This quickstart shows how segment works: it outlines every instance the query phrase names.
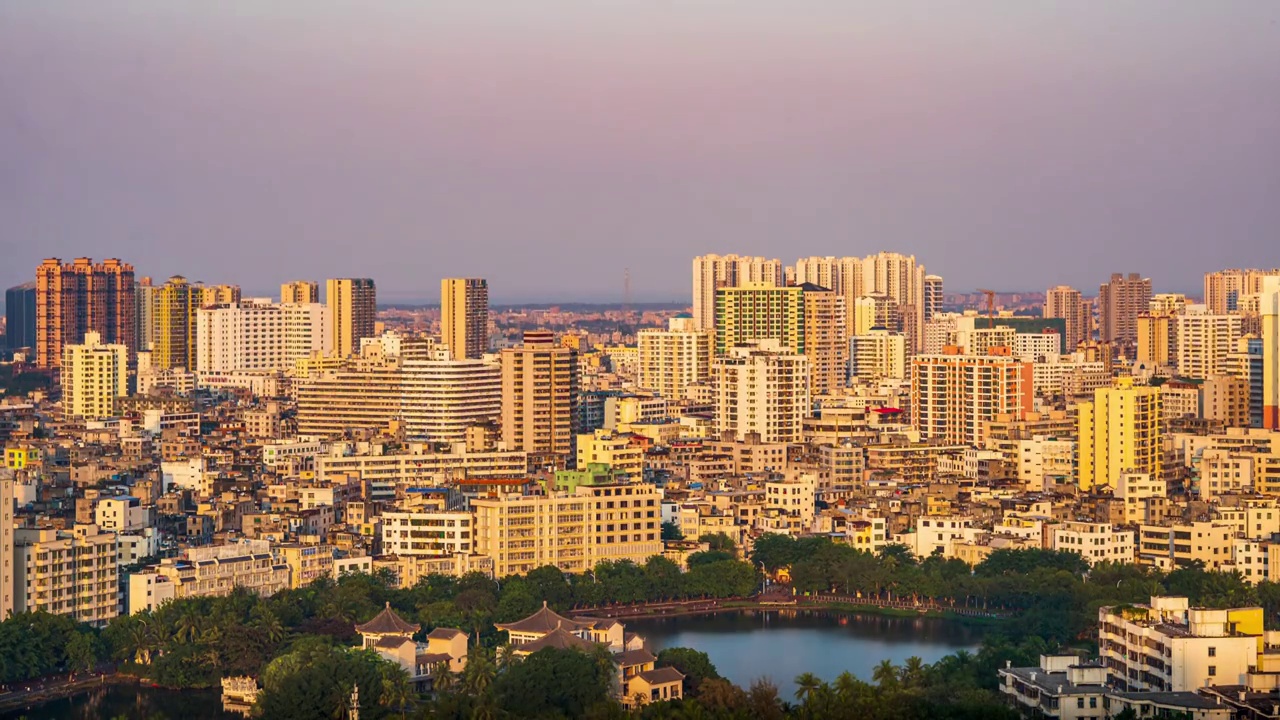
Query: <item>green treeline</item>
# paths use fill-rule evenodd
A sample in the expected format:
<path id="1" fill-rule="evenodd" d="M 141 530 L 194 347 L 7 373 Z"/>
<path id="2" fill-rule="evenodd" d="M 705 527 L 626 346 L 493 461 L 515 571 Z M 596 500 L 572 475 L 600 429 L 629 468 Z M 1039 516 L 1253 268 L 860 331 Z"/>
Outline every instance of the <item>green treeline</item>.
<path id="1" fill-rule="evenodd" d="M 1238 576 L 1186 567 L 1167 574 L 1134 565 L 1087 565 L 1074 554 L 1035 550 L 997 551 L 972 570 L 962 562 L 933 557 L 920 561 L 894 545 L 875 556 L 824 540 L 766 535 L 758 540 L 749 561 L 735 560 L 726 546 L 691 557 L 687 573 L 660 556 L 643 563 L 602 563 L 591 572 L 573 576 L 550 566 L 499 581 L 477 574 L 458 578 L 430 576 L 411 588 L 395 589 L 388 575 L 350 575 L 262 598 L 240 589 L 225 597 L 176 600 L 153 612 L 117 618 L 101 631 L 43 613 L 22 613 L 0 623 L 0 683 L 12 684 L 48 674 L 87 670 L 104 661 L 168 687 L 215 687 L 224 675 L 257 675 L 265 688 L 261 701 L 267 717 L 301 717 L 344 699 L 353 684 L 361 687 L 362 718 L 417 714 L 423 717 L 570 717 L 618 714 L 622 707 L 600 700 L 609 693 L 603 658 L 587 658 L 599 672 L 591 671 L 577 655 L 513 662 L 493 624 L 526 617 L 547 601 L 557 611 L 616 603 L 747 596 L 759 588 L 761 566 L 771 572 L 788 567 L 797 592 L 837 592 L 898 599 L 929 598 L 949 605 L 1006 610 L 1011 616 L 994 626 L 980 652 L 955 654 L 929 667 L 914 661 L 903 668 L 881 667 L 869 684 L 847 677 L 827 685 L 808 677 L 798 681 L 804 696 L 780 698 L 766 683 L 743 689 L 720 680 L 702 653 L 665 651 L 660 661 L 685 671 L 687 700 L 644 709 L 645 717 L 843 717 L 833 707 L 860 708 L 847 717 L 1000 717 L 994 691 L 996 670 L 1009 660 L 1016 665 L 1035 664 L 1038 655 L 1070 644 L 1089 651 L 1098 606 L 1146 601 L 1153 594 L 1185 595 L 1203 606 L 1262 605 L 1270 628 L 1280 613 L 1280 585 L 1246 585 Z M 370 619 L 388 602 L 402 617 L 424 628 L 453 627 L 467 631 L 474 645 L 466 674 L 445 680 L 442 693 L 432 702 L 414 696 L 401 669 L 357 648 L 354 624 Z M 305 688 L 309 699 L 293 698 L 289 688 Z"/>

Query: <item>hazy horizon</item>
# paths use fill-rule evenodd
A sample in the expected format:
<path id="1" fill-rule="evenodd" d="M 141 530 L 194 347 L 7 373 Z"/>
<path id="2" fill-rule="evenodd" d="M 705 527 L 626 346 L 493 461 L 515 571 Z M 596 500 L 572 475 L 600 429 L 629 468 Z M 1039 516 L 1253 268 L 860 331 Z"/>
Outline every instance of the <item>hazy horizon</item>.
<path id="1" fill-rule="evenodd" d="M 691 257 L 710 252 L 764 255 L 790 262 L 807 255 L 863 255 L 886 249 L 914 255 L 951 290 L 1072 285 L 1092 296 L 1113 271 L 1151 276 L 1156 291 L 1199 293 L 1201 273 L 1229 266 L 1280 266 L 1280 5 L 1232 0 L 1210 3 L 922 2 L 710 0 L 637 4 L 552 0 L 510 7 L 453 1 L 358 3 L 335 0 L 210 3 L 65 1 L 0 4 L 0 277 L 3 288 L 30 280 L 43 257 L 120 257 L 159 281 L 172 274 L 239 285 L 255 297 L 295 278 L 373 277 L 383 302 L 433 302 L 442 276 L 486 276 L 495 302 L 621 302 L 625 268 L 630 268 L 633 301 L 677 302 L 689 296 Z"/>

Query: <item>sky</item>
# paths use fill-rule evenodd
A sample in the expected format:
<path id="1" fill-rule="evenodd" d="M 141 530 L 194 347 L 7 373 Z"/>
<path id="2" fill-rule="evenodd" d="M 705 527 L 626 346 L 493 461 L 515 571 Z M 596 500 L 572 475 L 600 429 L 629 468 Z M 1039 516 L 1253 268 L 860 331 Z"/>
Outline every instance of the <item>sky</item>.
<path id="1" fill-rule="evenodd" d="M 1203 271 L 1239 266 L 1280 267 L 1280 4 L 1266 0 L 1057 2 L 1034 0 L 540 0 L 533 2 L 313 0 L 178 2 L 171 0 L 11 0 L 0 4 L 0 287 L 30 280 L 42 257 L 121 257 L 146 275 L 242 284 L 246 294 L 273 294 L 283 280 L 372 276 L 382 302 L 437 301 L 441 276 L 486 276 L 493 301 L 621 301 L 628 268 L 634 301 L 688 299 L 692 256 L 712 252 L 770 256 L 864 255 L 884 249 L 913 254 L 950 289 L 1041 289 L 1065 282 L 1093 294 L 1112 272 L 1141 272 L 1161 291 L 1198 292 Z"/>

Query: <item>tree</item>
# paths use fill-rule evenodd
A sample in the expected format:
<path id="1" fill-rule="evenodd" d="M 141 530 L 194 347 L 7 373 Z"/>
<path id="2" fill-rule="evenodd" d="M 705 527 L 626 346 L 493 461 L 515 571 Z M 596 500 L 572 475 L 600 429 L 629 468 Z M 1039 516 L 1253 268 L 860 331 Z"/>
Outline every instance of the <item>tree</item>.
<path id="1" fill-rule="evenodd" d="M 872 678 L 877 684 L 882 691 L 891 691 L 898 689 L 899 676 L 897 667 L 888 659 L 884 659 L 873 669 Z"/>
<path id="2" fill-rule="evenodd" d="M 370 650 L 353 650 L 329 646 L 322 640 L 308 638 L 291 652 L 272 661 L 261 676 L 263 687 L 258 700 L 258 708 L 263 716 L 285 720 L 338 717 L 346 706 L 353 687 L 359 688 L 361 696 L 361 718 L 384 718 L 388 710 L 380 700 L 386 687 L 401 683 L 400 675 L 407 684 L 407 677 L 399 665 L 383 660 Z"/>
<path id="3" fill-rule="evenodd" d="M 608 698 L 609 679 L 590 655 L 574 650 L 544 648 L 508 668 L 494 684 L 499 707 L 507 713 L 519 717 L 544 717 L 562 715 L 568 717 L 581 717 L 587 709 Z"/>
<path id="4" fill-rule="evenodd" d="M 709 550 L 730 552 L 731 554 L 736 552 L 736 543 L 724 532 L 702 534 L 699 538 L 699 542 L 709 544 Z"/>
<path id="5" fill-rule="evenodd" d="M 67 660 L 68 669 L 74 672 L 90 672 L 96 664 L 97 657 L 96 644 L 92 635 L 86 632 L 81 632 L 73 635 L 66 645 L 65 653 Z"/>
<path id="6" fill-rule="evenodd" d="M 699 694 L 701 687 L 705 681 L 710 680 L 721 679 L 718 671 L 706 653 L 689 648 L 675 647 L 662 649 L 657 656 L 656 667 L 673 667 L 685 676 L 683 686 L 684 694 L 691 697 Z"/>
<path id="7" fill-rule="evenodd" d="M 820 678 L 810 672 L 805 672 L 795 678 L 795 683 L 797 686 L 795 693 L 795 698 L 802 703 L 806 703 L 810 701 L 818 690 L 823 684 Z"/>
<path id="8" fill-rule="evenodd" d="M 684 536 L 678 524 L 672 521 L 664 521 L 661 525 L 661 539 L 664 541 L 680 541 L 684 540 Z"/>
<path id="9" fill-rule="evenodd" d="M 785 716 L 776 685 L 766 678 L 759 678 L 752 682 L 747 692 L 747 707 L 749 715 L 759 720 L 782 720 Z"/>

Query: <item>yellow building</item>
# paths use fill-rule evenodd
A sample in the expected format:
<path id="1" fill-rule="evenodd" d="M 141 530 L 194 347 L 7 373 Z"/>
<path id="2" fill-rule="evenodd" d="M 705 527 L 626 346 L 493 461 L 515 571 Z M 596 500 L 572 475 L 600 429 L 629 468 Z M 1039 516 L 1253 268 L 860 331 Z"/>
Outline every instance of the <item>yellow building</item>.
<path id="1" fill-rule="evenodd" d="M 89 419 L 98 419 L 114 416 L 116 398 L 128 395 L 128 347 L 119 344 L 103 345 L 97 332 L 90 332 L 85 334 L 85 343 L 77 345 L 65 345 L 63 349 L 62 370 L 63 410 L 65 416 Z"/>
<path id="2" fill-rule="evenodd" d="M 5 467 L 10 470 L 23 470 L 34 467 L 40 464 L 41 454 L 39 448 L 28 445 L 7 446 L 5 452 Z"/>
<path id="3" fill-rule="evenodd" d="M 489 302 L 487 280 L 479 278 L 446 278 L 441 281 L 441 334 L 443 343 L 448 345 L 452 359 L 479 359 L 488 351 Z"/>
<path id="4" fill-rule="evenodd" d="M 360 339 L 376 337 L 376 290 L 374 280 L 366 278 L 327 279 L 326 286 L 326 302 L 328 306 L 329 335 L 336 355 L 345 357 L 360 352 Z"/>
<path id="5" fill-rule="evenodd" d="M 183 276 L 174 276 L 153 293 L 154 307 L 152 313 L 154 328 L 154 336 L 151 363 L 157 369 L 178 368 L 195 371 L 197 360 L 196 338 L 197 334 L 197 318 L 202 299 L 202 288 L 198 285 L 192 285 Z"/>
<path id="6" fill-rule="evenodd" d="M 532 453 L 551 453 L 566 456 L 571 452 L 573 436 L 573 414 L 579 388 L 578 367 L 578 352 L 556 344 L 553 333 L 546 331 L 525 331 L 521 346 L 504 349 L 501 354 L 502 398 L 502 437 L 508 449 Z"/>
<path id="7" fill-rule="evenodd" d="M 644 464 L 644 450 L 640 447 L 632 444 L 630 436 L 614 434 L 611 430 L 598 429 L 591 434 L 582 434 L 577 436 L 577 467 L 582 470 L 590 463 L 607 464 L 615 471 L 638 478 L 642 475 Z"/>
<path id="8" fill-rule="evenodd" d="M 640 330 L 637 334 L 639 359 L 639 386 L 668 399 L 683 399 L 689 384 L 704 381 L 710 376 L 713 334 L 695 329 L 693 318 L 685 313 L 670 319 L 667 330 L 653 329 Z"/>
<path id="9" fill-rule="evenodd" d="M 651 483 L 624 484 L 579 485 L 573 493 L 555 492 L 544 495 L 505 494 L 474 499 L 476 553 L 493 558 L 495 575 L 499 577 L 525 573 L 545 565 L 553 565 L 567 572 L 586 572 L 602 561 L 630 560 L 639 564 L 663 550 L 660 534 L 661 512 L 661 494 Z"/>
<path id="10" fill-rule="evenodd" d="M 1154 477 L 1160 477 L 1162 457 L 1162 432 L 1163 431 L 1160 388 L 1134 385 L 1132 378 L 1122 377 L 1115 380 L 1113 387 L 1096 390 L 1093 402 L 1083 402 L 1078 405 L 1078 426 L 1079 488 L 1086 490 L 1099 486 L 1115 487 L 1122 473 L 1131 472 L 1147 473 Z"/>
<path id="11" fill-rule="evenodd" d="M 810 394 L 814 396 L 826 394 L 834 394 L 846 385 L 850 349 L 846 325 L 846 308 L 843 298 L 827 288 L 808 284 L 800 286 L 803 291 L 804 354 L 810 358 Z"/>
<path id="12" fill-rule="evenodd" d="M 1262 397 L 1263 427 L 1270 429 L 1280 429 L 1280 277 L 1271 276 L 1263 280 L 1260 298 L 1260 310 L 1263 346 L 1262 369 Z"/>
<path id="13" fill-rule="evenodd" d="M 1137 361 L 1153 366 L 1168 366 L 1173 359 L 1170 340 L 1173 335 L 1171 331 L 1171 318 L 1167 315 L 1155 315 L 1148 313 L 1142 313 L 1137 318 L 1137 350 L 1136 357 Z"/>
<path id="14" fill-rule="evenodd" d="M 309 585 L 318 578 L 332 576 L 334 564 L 334 547 L 326 544 L 310 544 L 291 543 L 274 545 L 272 548 L 278 559 L 288 566 L 290 575 L 290 588 L 297 589 Z"/>
<path id="15" fill-rule="evenodd" d="M 1176 355 L 1179 375 L 1186 377 L 1202 379 L 1226 371 L 1228 356 L 1235 352 L 1242 333 L 1242 319 L 1240 315 L 1183 314 L 1174 319 L 1177 337 Z"/>
<path id="16" fill-rule="evenodd" d="M 78 621 L 101 627 L 118 615 L 118 576 L 116 535 L 91 524 L 78 524 L 70 531 L 47 528 L 17 528 L 14 532 L 14 612 L 43 612 L 71 617 Z"/>
<path id="17" fill-rule="evenodd" d="M 280 300 L 281 304 L 311 304 L 320 302 L 318 283 L 314 281 L 305 281 L 299 280 L 281 284 Z"/>
<path id="18" fill-rule="evenodd" d="M 241 301 L 241 290 L 238 285 L 207 285 L 200 288 L 200 296 L 199 307 L 211 307 L 225 305 L 230 305 Z"/>
<path id="19" fill-rule="evenodd" d="M 15 490 L 13 473 L 7 469 L 0 471 L 0 618 L 7 618 L 13 613 L 15 606 L 14 563 L 15 557 L 14 528 Z"/>
<path id="20" fill-rule="evenodd" d="M 723 356 L 732 348 L 750 341 L 771 339 L 798 354 L 805 353 L 804 290 L 798 286 L 777 286 L 764 282 L 753 282 L 734 287 L 719 288 L 716 293 L 716 353 Z"/>

